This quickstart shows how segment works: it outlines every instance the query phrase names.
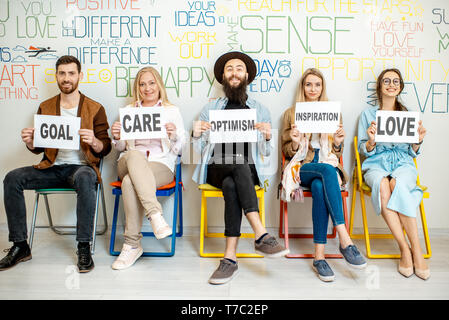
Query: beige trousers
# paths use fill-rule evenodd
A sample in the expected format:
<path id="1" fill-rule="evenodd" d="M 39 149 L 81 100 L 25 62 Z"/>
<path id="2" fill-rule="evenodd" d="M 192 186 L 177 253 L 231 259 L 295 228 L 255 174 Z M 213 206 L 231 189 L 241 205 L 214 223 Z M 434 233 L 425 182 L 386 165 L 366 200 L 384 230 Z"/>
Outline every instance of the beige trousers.
<path id="1" fill-rule="evenodd" d="M 174 176 L 170 169 L 162 163 L 152 162 L 148 162 L 144 155 L 139 150 L 130 150 L 123 155 L 118 162 L 118 175 L 122 182 L 122 197 L 124 202 L 125 220 L 125 233 L 124 235 L 125 243 L 134 247 L 139 245 L 142 238 L 141 230 L 143 222 L 143 216 L 149 217 L 153 214 L 158 212 L 162 213 L 162 208 L 156 197 L 156 189 L 171 182 Z"/>

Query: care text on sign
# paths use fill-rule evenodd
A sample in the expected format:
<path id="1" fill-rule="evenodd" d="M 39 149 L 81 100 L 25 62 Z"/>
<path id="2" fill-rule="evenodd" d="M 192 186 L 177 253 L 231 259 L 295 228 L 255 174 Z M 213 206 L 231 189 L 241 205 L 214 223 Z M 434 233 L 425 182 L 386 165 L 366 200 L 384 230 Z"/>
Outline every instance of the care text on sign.
<path id="1" fill-rule="evenodd" d="M 166 138 L 167 134 L 165 128 L 164 107 L 141 107 L 139 108 L 124 108 L 120 109 L 120 115 L 121 131 L 120 136 L 122 140 L 141 139 L 145 139 Z"/>

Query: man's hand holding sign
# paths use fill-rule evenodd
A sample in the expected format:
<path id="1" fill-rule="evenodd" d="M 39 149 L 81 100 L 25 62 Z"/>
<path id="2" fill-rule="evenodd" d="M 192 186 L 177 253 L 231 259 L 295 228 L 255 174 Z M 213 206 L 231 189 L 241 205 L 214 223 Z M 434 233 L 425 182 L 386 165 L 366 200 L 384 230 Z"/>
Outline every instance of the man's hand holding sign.
<path id="1" fill-rule="evenodd" d="M 257 132 L 255 128 L 255 124 L 257 120 L 256 109 L 246 109 L 244 110 L 213 110 L 209 111 L 209 118 L 211 127 L 210 138 L 210 143 L 221 143 L 244 142 L 257 142 Z"/>
<path id="2" fill-rule="evenodd" d="M 256 130 L 262 133 L 263 137 L 267 141 L 271 139 L 271 123 L 256 122 L 257 118 L 255 110 L 251 109 L 248 110 L 211 110 L 209 114 L 209 121 L 195 121 L 193 125 L 193 138 L 199 138 L 204 133 L 211 130 L 210 139 L 212 143 L 241 142 L 257 142 Z"/>
<path id="3" fill-rule="evenodd" d="M 94 131 L 90 129 L 80 129 L 81 119 L 78 117 L 51 116 L 45 115 L 35 115 L 35 128 L 26 128 L 22 129 L 21 136 L 23 141 L 31 151 L 32 150 L 37 147 L 75 150 L 79 150 L 79 143 L 83 142 L 91 146 L 94 151 L 98 153 L 103 149 L 103 143 L 95 137 Z"/>
<path id="4" fill-rule="evenodd" d="M 50 115 L 36 115 L 34 117 L 33 142 L 33 148 L 30 148 L 31 150 L 37 147 L 62 149 L 79 150 L 80 138 L 81 136 L 82 141 L 90 145 L 94 144 L 96 139 L 91 130 L 84 129 L 80 130 L 81 118 L 77 117 L 54 116 Z M 22 132 L 22 136 L 24 131 L 26 132 L 25 137 L 26 141 L 22 138 L 24 142 L 28 144 L 31 143 L 29 135 L 30 130 L 24 129 Z"/>

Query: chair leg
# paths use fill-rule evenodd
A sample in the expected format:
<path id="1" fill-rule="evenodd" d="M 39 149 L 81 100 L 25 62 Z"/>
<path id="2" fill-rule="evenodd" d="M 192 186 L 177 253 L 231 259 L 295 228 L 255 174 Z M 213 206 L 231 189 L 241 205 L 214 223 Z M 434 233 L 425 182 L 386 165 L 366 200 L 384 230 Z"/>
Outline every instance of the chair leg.
<path id="1" fill-rule="evenodd" d="M 176 239 L 176 235 L 178 216 L 178 209 L 179 193 L 179 189 L 177 186 L 175 189 L 175 194 L 173 206 L 173 212 L 172 227 L 171 244 L 171 248 L 170 252 L 166 253 L 161 253 L 161 256 L 173 256 L 175 253 Z"/>
<path id="2" fill-rule="evenodd" d="M 369 233 L 368 225 L 367 220 L 366 208 L 364 196 L 365 196 L 363 190 L 360 194 L 362 213 L 363 226 L 364 230 L 364 235 L 366 250 L 366 256 L 371 259 L 375 258 L 380 259 L 385 259 L 400 258 L 400 254 L 372 254 L 371 249 L 370 240 L 371 236 Z M 380 238 L 391 238 L 390 235 L 380 235 Z"/>
<path id="3" fill-rule="evenodd" d="M 206 198 L 204 195 L 204 191 L 202 191 L 201 194 L 201 207 L 200 226 L 200 256 L 204 257 L 204 243 L 206 219 L 205 217 L 207 214 L 207 207 Z"/>
<path id="4" fill-rule="evenodd" d="M 63 228 L 68 229 L 72 229 L 75 227 L 71 226 L 55 226 L 53 223 L 52 217 L 47 194 L 43 194 L 44 198 L 47 215 L 49 223 L 49 226 L 52 231 L 59 235 L 72 235 L 76 234 L 76 232 L 70 231 L 64 231 L 58 230 Z"/>
<path id="5" fill-rule="evenodd" d="M 284 229 L 284 243 L 286 248 L 289 249 L 289 244 L 288 225 L 288 211 L 287 202 L 281 202 L 283 208 L 282 212 L 283 211 Z"/>
<path id="6" fill-rule="evenodd" d="M 54 225 L 53 224 L 51 213 L 48 200 L 48 196 L 47 194 L 43 194 L 44 198 L 45 205 L 46 209 L 47 217 L 49 222 L 49 226 L 52 230 L 54 232 L 60 235 L 62 235 L 66 234 L 66 233 L 56 229 Z"/>
<path id="7" fill-rule="evenodd" d="M 116 194 L 115 196 L 115 200 L 113 218 L 111 231 L 110 242 L 109 251 L 110 255 L 116 256 L 120 254 L 120 252 L 114 250 L 115 248 L 115 244 L 116 232 L 118 216 L 120 198 L 120 194 Z"/>
<path id="8" fill-rule="evenodd" d="M 424 207 L 423 200 L 421 200 L 420 207 L 421 218 L 423 230 L 424 237 L 426 248 L 427 253 L 424 256 L 424 258 L 430 258 L 432 254 L 429 236 L 426 219 L 425 211 Z"/>
<path id="9" fill-rule="evenodd" d="M 77 226 L 55 226 L 53 223 L 52 217 L 47 194 L 43 194 L 44 197 L 47 216 L 49 223 L 49 229 L 50 227 L 54 233 L 61 235 L 76 235 L 76 231 L 63 231 L 58 229 L 75 229 Z M 108 227 L 107 218 L 107 214 L 104 195 L 102 183 L 97 188 L 97 194 L 96 207 L 95 218 L 97 221 L 99 201 L 98 190 L 100 190 L 102 198 L 103 215 L 104 221 L 104 228 L 99 231 L 94 232 L 97 235 L 102 235 L 106 232 Z M 94 225 L 96 226 L 96 222 Z"/>
<path id="10" fill-rule="evenodd" d="M 347 209 L 347 196 L 343 197 L 342 196 L 343 208 L 345 224 L 345 227 L 348 232 L 349 232 L 348 214 Z"/>
<path id="11" fill-rule="evenodd" d="M 104 192 L 104 188 L 102 182 L 101 184 L 101 194 L 102 202 L 103 216 L 104 226 L 102 230 L 101 231 L 97 231 L 97 235 L 103 235 L 108 229 L 107 213 L 105 199 Z"/>
<path id="12" fill-rule="evenodd" d="M 93 229 L 92 243 L 91 250 L 91 254 L 93 255 L 95 251 L 95 247 L 97 230 L 98 211 L 99 205 L 99 200 L 101 191 L 101 184 L 98 184 L 97 188 L 96 197 L 96 203 L 94 216 Z"/>
<path id="13" fill-rule="evenodd" d="M 39 197 L 39 193 L 36 193 L 35 202 L 32 219 L 30 234 L 29 243 L 30 250 L 32 249 L 34 236 L 35 227 L 37 215 L 38 209 Z"/>
<path id="14" fill-rule="evenodd" d="M 283 203 L 284 203 L 281 199 L 280 202 L 280 206 L 279 223 L 279 238 L 284 238 L 285 235 L 283 231 L 284 227 L 284 217 Z"/>
<path id="15" fill-rule="evenodd" d="M 349 234 L 352 239 L 353 235 L 353 231 L 354 219 L 354 215 L 356 199 L 356 195 L 357 191 L 356 187 L 356 183 L 357 182 L 353 181 L 353 186 L 351 198 L 351 209 L 349 223 Z"/>
<path id="16" fill-rule="evenodd" d="M 264 196 L 264 192 L 263 190 L 259 199 L 259 213 L 262 224 L 265 228 L 265 205 Z"/>
<path id="17" fill-rule="evenodd" d="M 182 237 L 183 235 L 183 212 L 182 193 L 182 185 L 178 185 L 179 190 L 178 191 L 179 196 L 178 201 L 178 207 L 179 213 L 178 217 L 179 221 L 179 230 L 176 234 L 177 237 Z"/>

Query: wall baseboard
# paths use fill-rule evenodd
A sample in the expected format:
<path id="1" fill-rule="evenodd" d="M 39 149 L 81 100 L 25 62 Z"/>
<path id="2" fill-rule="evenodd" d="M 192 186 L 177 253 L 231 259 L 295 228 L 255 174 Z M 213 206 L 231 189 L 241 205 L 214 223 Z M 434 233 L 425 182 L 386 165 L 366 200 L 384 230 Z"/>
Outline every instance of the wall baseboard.
<path id="1" fill-rule="evenodd" d="M 449 236 L 449 228 L 429 228 L 429 234 L 432 236 Z M 200 234 L 199 226 L 184 226 L 183 234 L 187 236 L 195 236 Z M 312 228 L 289 228 L 289 233 L 301 233 L 310 234 L 313 232 Z M 370 228 L 370 233 L 374 234 L 377 233 L 389 233 L 388 228 Z M 219 226 L 215 227 L 211 226 L 208 230 L 210 232 L 224 232 L 224 226 Z M 279 232 L 279 228 L 272 228 L 268 227 L 267 231 L 278 238 Z M 6 223 L 0 223 L 0 231 L 7 233 L 8 232 L 8 228 Z M 251 227 L 242 226 L 241 231 L 243 233 L 251 233 L 252 231 Z M 354 228 L 354 234 L 363 234 L 363 228 Z M 123 226 L 119 225 L 117 228 L 117 235 L 123 233 Z M 142 231 L 151 231 L 151 228 L 144 226 Z M 106 234 L 108 238 L 110 235 L 111 228 L 109 225 L 109 229 Z M 104 226 L 99 224 L 96 228 L 100 229 Z M 422 234 L 422 228 L 419 228 L 418 230 L 421 236 Z M 330 233 L 333 231 L 329 228 L 328 231 Z"/>

